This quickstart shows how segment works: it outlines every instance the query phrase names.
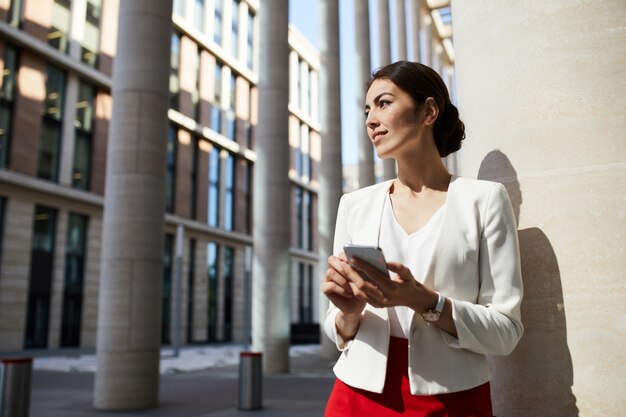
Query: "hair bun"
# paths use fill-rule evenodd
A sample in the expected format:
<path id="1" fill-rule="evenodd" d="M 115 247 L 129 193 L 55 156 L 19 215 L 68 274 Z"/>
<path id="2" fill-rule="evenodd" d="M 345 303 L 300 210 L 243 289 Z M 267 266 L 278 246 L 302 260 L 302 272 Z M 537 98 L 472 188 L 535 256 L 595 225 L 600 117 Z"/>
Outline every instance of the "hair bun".
<path id="1" fill-rule="evenodd" d="M 460 119 L 458 109 L 451 103 L 447 103 L 443 112 L 437 120 L 434 129 L 434 133 L 440 139 L 437 143 L 440 156 L 445 157 L 461 148 L 461 143 L 465 136 L 465 128 L 464 124 Z"/>

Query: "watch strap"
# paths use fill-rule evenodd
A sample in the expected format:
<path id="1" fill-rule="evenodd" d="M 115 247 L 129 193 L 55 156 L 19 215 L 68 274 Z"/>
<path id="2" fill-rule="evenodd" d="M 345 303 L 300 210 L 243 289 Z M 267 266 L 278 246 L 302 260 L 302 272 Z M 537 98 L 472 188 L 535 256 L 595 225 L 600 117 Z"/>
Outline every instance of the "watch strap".
<path id="1" fill-rule="evenodd" d="M 445 298 L 440 292 L 436 292 L 438 296 L 438 301 L 436 307 L 435 306 L 434 310 L 440 313 L 442 313 L 443 310 L 445 305 Z"/>

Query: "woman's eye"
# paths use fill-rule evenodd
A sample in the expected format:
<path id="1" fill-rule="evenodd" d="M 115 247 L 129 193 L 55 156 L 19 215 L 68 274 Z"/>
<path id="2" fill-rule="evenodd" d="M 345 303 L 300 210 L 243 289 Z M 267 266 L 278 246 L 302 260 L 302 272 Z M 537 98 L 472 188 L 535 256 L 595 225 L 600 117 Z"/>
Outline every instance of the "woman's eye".
<path id="1" fill-rule="evenodd" d="M 386 100 L 381 100 L 379 101 L 379 105 L 382 109 L 383 108 L 390 104 L 390 102 Z"/>

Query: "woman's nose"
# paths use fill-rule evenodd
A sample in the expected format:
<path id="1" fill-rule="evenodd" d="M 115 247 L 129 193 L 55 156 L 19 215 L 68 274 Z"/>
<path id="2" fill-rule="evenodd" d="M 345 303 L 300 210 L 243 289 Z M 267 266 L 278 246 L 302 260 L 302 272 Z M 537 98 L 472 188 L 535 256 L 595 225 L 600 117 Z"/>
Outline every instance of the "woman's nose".
<path id="1" fill-rule="evenodd" d="M 378 126 L 378 122 L 375 116 L 371 110 L 366 116 L 366 126 L 373 129 L 374 128 Z"/>

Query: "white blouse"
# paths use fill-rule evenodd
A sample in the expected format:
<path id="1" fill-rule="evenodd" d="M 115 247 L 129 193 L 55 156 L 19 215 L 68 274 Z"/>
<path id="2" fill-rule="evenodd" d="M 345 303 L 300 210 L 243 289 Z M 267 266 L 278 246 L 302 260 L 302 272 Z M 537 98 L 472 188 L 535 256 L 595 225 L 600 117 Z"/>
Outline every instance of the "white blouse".
<path id="1" fill-rule="evenodd" d="M 399 262 L 408 267 L 413 275 L 419 282 L 423 282 L 425 276 L 433 254 L 437 236 L 442 224 L 443 214 L 445 210 L 445 204 L 436 211 L 424 226 L 410 234 L 405 231 L 396 219 L 392 206 L 391 197 L 387 192 L 383 210 L 379 245 L 382 249 L 387 262 Z M 400 306 L 388 308 L 390 328 L 390 335 L 396 337 L 407 338 L 410 333 L 411 321 L 410 307 Z"/>

